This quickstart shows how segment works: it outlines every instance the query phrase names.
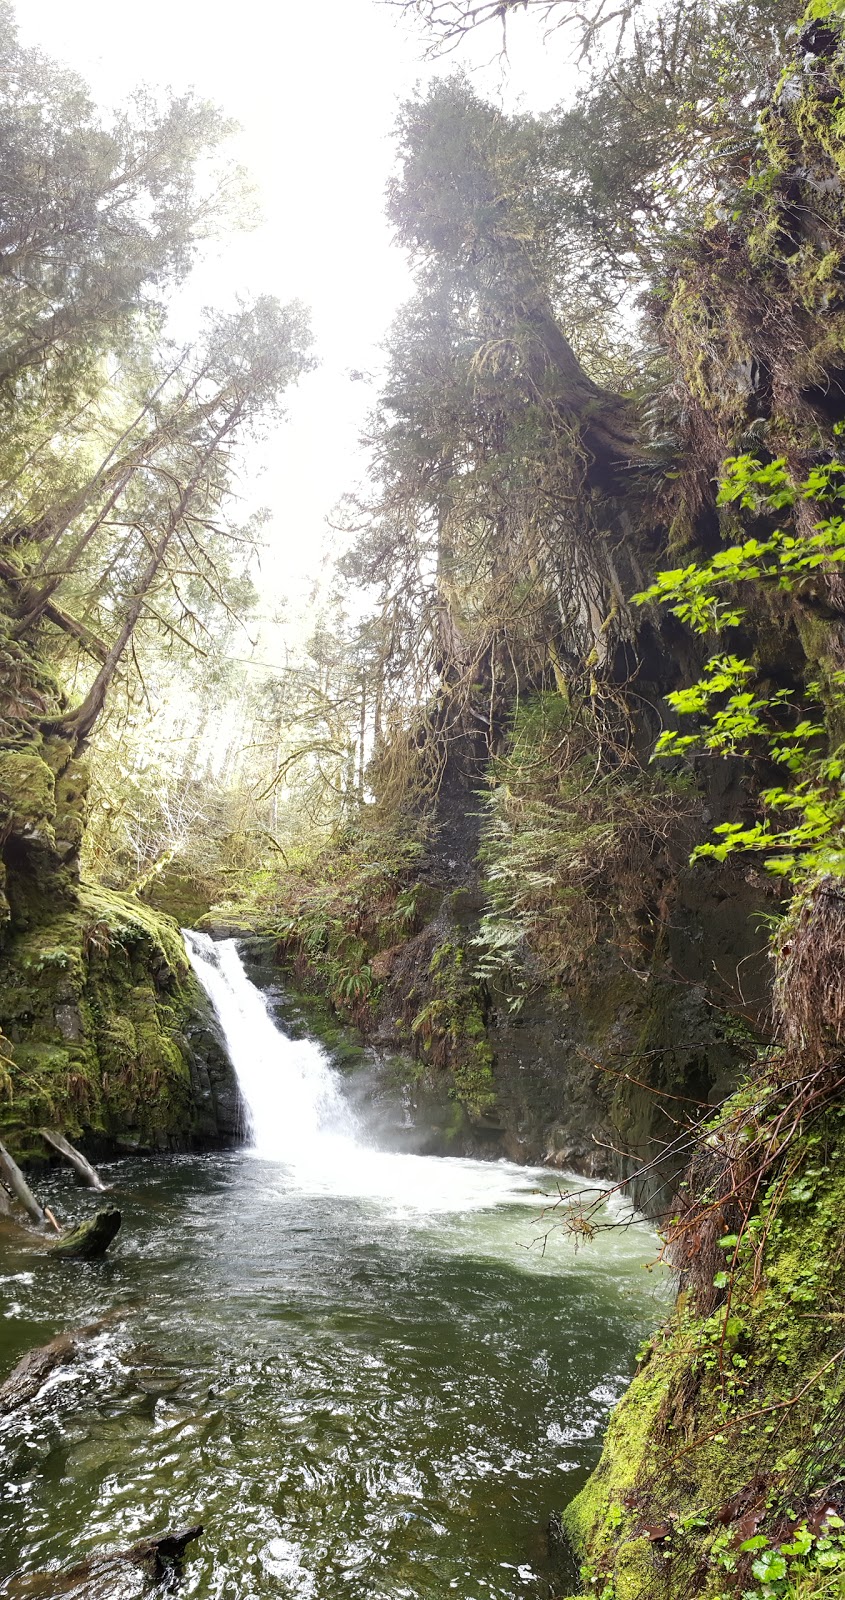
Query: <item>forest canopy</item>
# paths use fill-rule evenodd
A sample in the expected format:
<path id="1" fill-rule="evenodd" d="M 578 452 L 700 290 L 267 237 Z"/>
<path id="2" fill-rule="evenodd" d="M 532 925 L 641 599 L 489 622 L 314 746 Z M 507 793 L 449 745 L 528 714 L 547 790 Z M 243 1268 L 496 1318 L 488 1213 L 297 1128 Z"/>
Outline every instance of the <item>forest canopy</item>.
<path id="1" fill-rule="evenodd" d="M 386 214 L 415 274 L 415 292 L 386 336 L 384 385 L 368 427 L 368 480 L 337 512 L 338 565 L 315 605 L 308 640 L 279 662 L 270 620 L 257 624 L 255 579 L 266 527 L 259 512 L 239 515 L 238 472 L 250 439 L 282 418 L 285 389 L 313 363 L 305 310 L 268 299 L 208 314 L 188 348 L 168 337 L 167 302 L 210 237 L 254 220 L 249 182 L 227 155 L 228 122 L 200 99 L 139 92 L 115 117 L 102 116 L 79 79 L 17 42 L 10 10 L 4 12 L 4 189 L 9 194 L 2 244 L 0 392 L 13 424 L 3 435 L 2 572 L 15 597 L 14 637 L 46 640 L 68 694 L 55 731 L 93 745 L 94 809 L 87 847 L 92 864 L 115 885 L 139 885 L 188 855 L 213 896 L 305 847 L 408 818 L 412 833 L 436 824 L 437 794 L 453 768 L 486 794 L 523 700 L 550 692 L 566 697 L 579 761 L 594 747 L 599 770 L 640 769 L 664 718 L 642 676 L 644 618 L 631 598 L 653 581 L 659 551 L 716 509 L 704 481 L 743 440 L 742 427 L 708 440 L 709 466 L 689 446 L 692 431 L 714 426 L 678 371 L 678 291 L 705 230 L 737 224 L 739 197 L 766 183 L 767 131 L 796 19 L 787 0 L 685 0 L 679 5 L 413 3 L 403 7 L 421 23 L 433 51 L 450 50 L 472 31 L 528 11 L 570 40 L 580 64 L 572 98 L 546 113 L 507 112 L 482 97 L 456 61 L 400 108 Z"/>

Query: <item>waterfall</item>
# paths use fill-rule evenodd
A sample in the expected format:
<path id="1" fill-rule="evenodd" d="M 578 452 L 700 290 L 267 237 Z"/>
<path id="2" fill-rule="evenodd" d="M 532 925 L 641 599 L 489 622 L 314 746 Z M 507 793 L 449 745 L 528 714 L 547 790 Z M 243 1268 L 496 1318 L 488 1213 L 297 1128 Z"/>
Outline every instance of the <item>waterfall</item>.
<path id="1" fill-rule="evenodd" d="M 361 1128 L 343 1093 L 342 1082 L 321 1045 L 312 1039 L 292 1039 L 280 1030 L 270 1014 L 264 996 L 247 977 L 234 940 L 216 941 L 197 931 L 182 930 L 190 962 L 217 1015 L 247 1111 L 247 1138 L 253 1154 L 285 1165 L 284 1192 L 354 1198 L 426 1224 L 436 1217 L 459 1215 L 465 1218 L 494 1206 L 518 1203 L 537 1211 L 537 1187 L 525 1181 L 531 1169 L 461 1157 L 424 1156 L 379 1148 L 365 1127 Z M 553 1194 L 558 1195 L 567 1178 L 555 1173 Z"/>
<path id="2" fill-rule="evenodd" d="M 219 1021 L 247 1112 L 249 1143 L 257 1154 L 298 1165 L 324 1158 L 355 1141 L 355 1120 L 342 1095 L 339 1080 L 320 1045 L 312 1039 L 295 1040 L 282 1033 L 271 1017 L 263 995 L 247 977 L 234 940 L 215 941 L 200 932 L 183 930 L 188 955 L 195 973 L 209 997 Z"/>

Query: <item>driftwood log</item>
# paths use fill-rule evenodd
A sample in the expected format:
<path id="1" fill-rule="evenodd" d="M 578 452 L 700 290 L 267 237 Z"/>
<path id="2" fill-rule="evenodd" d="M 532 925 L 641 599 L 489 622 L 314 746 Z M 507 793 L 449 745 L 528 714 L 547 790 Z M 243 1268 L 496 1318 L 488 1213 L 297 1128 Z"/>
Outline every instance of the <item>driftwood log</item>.
<path id="1" fill-rule="evenodd" d="M 121 1226 L 121 1212 L 114 1206 L 104 1207 L 91 1218 L 64 1233 L 50 1209 L 41 1205 L 32 1192 L 18 1166 L 4 1145 L 0 1143 L 0 1194 L 8 1190 L 19 1202 L 37 1228 L 42 1229 L 45 1223 L 53 1227 L 59 1237 L 46 1247 L 59 1259 L 94 1260 L 105 1254 Z M 92 1173 L 100 1190 L 105 1188 L 98 1175 L 78 1152 L 73 1151 L 74 1157 Z M 45 1243 L 43 1236 L 38 1243 Z"/>
<path id="2" fill-rule="evenodd" d="M 68 1141 L 63 1134 L 55 1130 L 41 1128 L 39 1132 L 46 1143 L 64 1158 L 74 1171 L 78 1182 L 90 1188 L 104 1192 L 110 1187 L 103 1181 L 96 1169 L 88 1162 L 87 1158 Z"/>
<path id="3" fill-rule="evenodd" d="M 126 1550 L 95 1555 L 62 1573 L 38 1573 L 13 1579 L 3 1592 L 16 1600 L 117 1600 L 128 1600 L 154 1592 L 161 1580 L 176 1571 L 187 1547 L 204 1532 L 200 1523 L 181 1530 L 169 1532 L 143 1540 Z"/>
<path id="4" fill-rule="evenodd" d="M 120 1229 L 122 1219 L 120 1210 L 113 1206 L 101 1208 L 95 1215 L 64 1234 L 49 1246 L 50 1255 L 59 1259 L 94 1260 L 103 1256 Z"/>
<path id="5" fill-rule="evenodd" d="M 42 1226 L 46 1219 L 44 1210 L 30 1189 L 19 1168 L 4 1145 L 0 1141 L 0 1180 L 20 1203 L 36 1226 Z"/>
<path id="6" fill-rule="evenodd" d="M 59 1334 L 45 1345 L 27 1352 L 0 1385 L 0 1415 L 7 1415 L 35 1397 L 55 1370 L 71 1361 L 84 1346 L 105 1328 L 122 1319 L 127 1313 L 123 1307 L 88 1325 Z"/>

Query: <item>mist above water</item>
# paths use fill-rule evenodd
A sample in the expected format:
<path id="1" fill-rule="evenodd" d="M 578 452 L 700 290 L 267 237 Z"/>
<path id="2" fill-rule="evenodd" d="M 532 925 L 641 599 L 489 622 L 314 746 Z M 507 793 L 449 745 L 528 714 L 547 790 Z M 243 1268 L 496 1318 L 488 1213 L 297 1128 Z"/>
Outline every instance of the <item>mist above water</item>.
<path id="1" fill-rule="evenodd" d="M 280 1167 L 278 1181 L 269 1170 L 267 1182 L 282 1181 L 286 1191 L 359 1200 L 393 1214 L 416 1218 L 416 1226 L 425 1226 L 427 1217 L 450 1218 L 449 1229 L 463 1236 L 463 1248 L 470 1247 L 471 1214 L 520 1204 L 530 1209 L 537 1221 L 521 1248 L 541 1251 L 550 1232 L 557 1231 L 553 1205 L 575 1187 L 587 1194 L 578 1178 L 507 1162 L 420 1155 L 381 1148 L 368 1129 L 365 1108 L 357 1115 L 344 1094 L 344 1082 L 317 1040 L 291 1038 L 273 1019 L 264 996 L 248 977 L 233 939 L 217 941 L 197 931 L 183 930 L 189 958 L 219 1020 L 246 1109 L 246 1153 Z M 622 1220 L 633 1215 L 630 1205 L 614 1194 L 608 1200 L 607 1219 Z M 486 1223 L 474 1244 L 486 1255 L 495 1236 Z M 609 1238 L 603 1260 L 617 1253 Z"/>

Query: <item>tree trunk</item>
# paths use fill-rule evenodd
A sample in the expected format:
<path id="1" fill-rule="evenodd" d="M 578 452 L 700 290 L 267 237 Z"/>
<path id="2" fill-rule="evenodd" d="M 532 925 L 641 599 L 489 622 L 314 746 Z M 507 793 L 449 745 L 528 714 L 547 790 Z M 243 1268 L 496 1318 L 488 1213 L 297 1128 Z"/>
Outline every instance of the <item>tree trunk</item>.
<path id="1" fill-rule="evenodd" d="M 108 648 L 84 623 L 68 615 L 52 602 L 48 596 L 40 607 L 39 612 L 77 641 L 88 654 L 103 662 L 107 656 Z M 19 590 L 24 586 L 19 569 L 12 563 L 0 558 L 0 577 L 4 578 L 12 591 Z M 21 623 L 12 631 L 15 637 L 25 630 Z M 27 626 L 37 618 L 27 619 Z"/>
<path id="2" fill-rule="evenodd" d="M 24 1208 L 31 1219 L 38 1227 L 46 1221 L 45 1212 L 30 1189 L 17 1165 L 3 1144 L 0 1142 L 0 1179 L 8 1187 Z"/>
<path id="3" fill-rule="evenodd" d="M 45 1141 L 63 1157 L 73 1169 L 80 1183 L 90 1188 L 104 1192 L 110 1187 L 103 1182 L 99 1174 L 81 1153 L 59 1132 L 42 1128 L 40 1132 Z"/>
<path id="4" fill-rule="evenodd" d="M 56 725 L 56 730 L 74 736 L 79 744 L 88 737 L 104 706 L 106 694 L 140 616 L 144 600 L 160 569 L 176 525 L 170 519 L 154 549 L 125 615 L 122 627 L 87 695 L 81 705 L 71 714 Z"/>
<path id="5" fill-rule="evenodd" d="M 225 435 L 235 426 L 241 408 L 239 403 L 217 429 L 202 454 L 188 482 L 180 492 L 176 506 L 169 516 L 140 579 L 126 613 L 121 629 L 87 695 L 81 705 L 74 711 L 54 724 L 55 730 L 74 737 L 79 744 L 88 737 L 104 706 L 105 698 L 119 663 L 132 636 L 145 600 L 162 566 L 170 543 L 190 503 L 198 482 Z"/>
<path id="6" fill-rule="evenodd" d="M 35 1397 L 56 1368 L 69 1362 L 86 1342 L 93 1338 L 107 1326 L 124 1316 L 122 1308 L 87 1326 L 59 1334 L 45 1345 L 27 1352 L 0 1386 L 0 1415 L 7 1415 Z"/>
<path id="7" fill-rule="evenodd" d="M 359 801 L 363 806 L 365 783 L 365 752 L 367 699 L 366 694 L 367 688 L 366 675 L 362 673 L 361 686 L 359 728 L 358 781 L 358 793 Z"/>

